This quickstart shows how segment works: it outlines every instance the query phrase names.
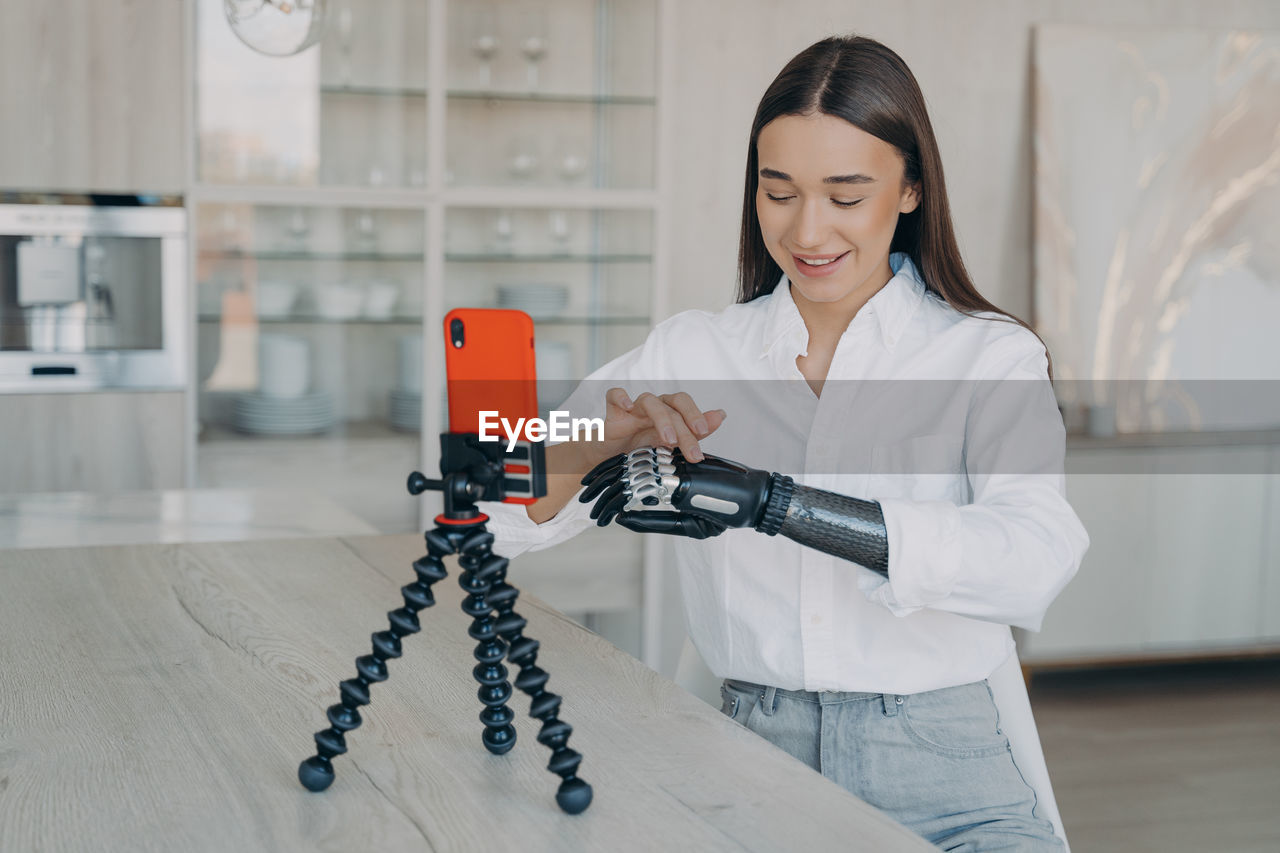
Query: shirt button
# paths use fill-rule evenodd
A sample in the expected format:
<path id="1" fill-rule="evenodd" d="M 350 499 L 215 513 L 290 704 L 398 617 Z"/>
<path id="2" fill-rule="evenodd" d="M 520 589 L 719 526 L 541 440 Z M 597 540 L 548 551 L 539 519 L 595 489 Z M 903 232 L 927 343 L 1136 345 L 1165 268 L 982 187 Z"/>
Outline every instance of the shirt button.
<path id="1" fill-rule="evenodd" d="M 821 615 L 816 613 L 811 616 L 811 624 L 816 625 L 820 624 L 822 620 Z"/>

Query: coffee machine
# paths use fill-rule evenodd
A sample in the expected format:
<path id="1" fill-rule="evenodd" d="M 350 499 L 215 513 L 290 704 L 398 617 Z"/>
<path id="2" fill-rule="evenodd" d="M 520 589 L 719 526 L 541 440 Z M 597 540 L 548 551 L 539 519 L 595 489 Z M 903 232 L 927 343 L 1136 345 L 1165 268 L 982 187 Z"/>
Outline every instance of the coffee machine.
<path id="1" fill-rule="evenodd" d="M 0 203 L 0 392 L 71 390 L 118 387 L 179 388 L 185 384 L 186 301 L 187 297 L 186 213 L 179 199 L 148 203 L 136 196 L 52 196 L 22 197 L 23 203 Z"/>

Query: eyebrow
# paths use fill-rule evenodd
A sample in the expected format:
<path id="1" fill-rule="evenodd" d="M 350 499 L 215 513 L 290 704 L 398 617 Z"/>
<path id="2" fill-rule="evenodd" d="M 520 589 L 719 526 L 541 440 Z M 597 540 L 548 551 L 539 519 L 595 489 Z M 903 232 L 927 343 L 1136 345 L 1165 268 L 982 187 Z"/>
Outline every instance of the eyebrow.
<path id="1" fill-rule="evenodd" d="M 827 177 L 823 179 L 823 184 L 866 184 L 875 183 L 876 179 L 863 174 L 850 174 Z M 792 182 L 792 177 L 787 173 L 766 167 L 760 170 L 760 177 Z"/>

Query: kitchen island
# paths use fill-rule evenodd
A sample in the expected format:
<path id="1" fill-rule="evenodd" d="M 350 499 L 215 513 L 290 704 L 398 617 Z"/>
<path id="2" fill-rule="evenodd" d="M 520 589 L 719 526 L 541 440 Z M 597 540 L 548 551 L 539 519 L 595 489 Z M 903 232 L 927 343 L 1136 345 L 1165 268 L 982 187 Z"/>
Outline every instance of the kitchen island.
<path id="1" fill-rule="evenodd" d="M 314 753 L 313 732 L 327 727 L 324 709 L 338 701 L 338 681 L 355 676 L 354 657 L 370 653 L 370 633 L 387 628 L 385 612 L 401 605 L 398 587 L 415 579 L 409 564 L 425 552 L 420 535 L 406 535 L 239 542 L 130 545 L 0 551 L 0 646 L 4 662 L 0 707 L 0 850 L 246 850 L 690 850 L 933 849 L 898 824 L 598 637 L 530 596 L 515 607 L 530 622 L 524 633 L 542 643 L 537 663 L 551 674 L 548 689 L 565 697 L 560 717 L 575 727 L 569 745 L 584 755 L 580 775 L 594 787 L 595 800 L 584 814 L 569 817 L 553 801 L 559 779 L 545 768 L 550 752 L 535 740 L 539 722 L 528 717 L 528 696 L 514 693 L 518 744 L 502 757 L 483 749 L 472 650 L 453 559 L 450 578 L 433 586 L 438 604 L 419 613 L 423 631 L 404 639 L 404 657 L 389 661 L 390 680 L 374 686 L 362 726 L 348 734 L 349 753 L 334 760 L 337 781 L 323 794 L 308 793 L 296 780 L 297 763 Z M 520 586 L 520 560 L 514 560 L 508 580 Z"/>

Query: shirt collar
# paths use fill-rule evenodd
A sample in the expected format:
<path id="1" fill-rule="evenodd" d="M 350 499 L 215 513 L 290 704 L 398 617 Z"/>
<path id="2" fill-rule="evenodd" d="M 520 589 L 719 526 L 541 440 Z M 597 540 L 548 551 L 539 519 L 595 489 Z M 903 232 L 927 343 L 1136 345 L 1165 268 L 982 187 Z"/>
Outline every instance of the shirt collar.
<path id="1" fill-rule="evenodd" d="M 884 347 L 892 352 L 927 291 L 917 268 L 906 253 L 894 252 L 889 257 L 893 277 L 860 309 L 859 314 L 868 312 L 876 318 Z M 762 338 L 761 356 L 765 355 L 798 324 L 803 330 L 803 319 L 792 297 L 788 278 L 783 274 L 771 295 Z"/>

